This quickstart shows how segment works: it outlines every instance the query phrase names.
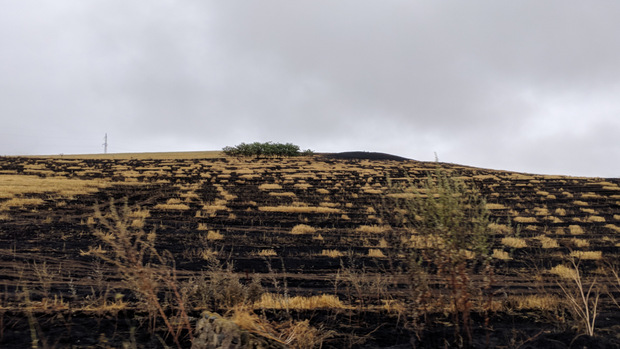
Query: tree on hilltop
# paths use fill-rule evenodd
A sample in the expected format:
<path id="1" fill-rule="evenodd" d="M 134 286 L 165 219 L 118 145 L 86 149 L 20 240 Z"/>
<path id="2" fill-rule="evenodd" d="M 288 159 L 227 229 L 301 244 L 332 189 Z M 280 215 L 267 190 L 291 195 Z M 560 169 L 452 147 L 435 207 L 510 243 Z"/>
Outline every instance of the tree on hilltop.
<path id="1" fill-rule="evenodd" d="M 263 157 L 285 157 L 306 156 L 313 155 L 313 151 L 309 149 L 307 150 L 301 151 L 299 146 L 289 143 L 284 144 L 280 143 L 267 142 L 263 143 L 257 142 L 247 144 L 245 142 L 233 147 L 229 146 L 223 148 L 224 153 L 229 156 L 245 156 L 249 157 L 254 156 L 258 158 Z"/>

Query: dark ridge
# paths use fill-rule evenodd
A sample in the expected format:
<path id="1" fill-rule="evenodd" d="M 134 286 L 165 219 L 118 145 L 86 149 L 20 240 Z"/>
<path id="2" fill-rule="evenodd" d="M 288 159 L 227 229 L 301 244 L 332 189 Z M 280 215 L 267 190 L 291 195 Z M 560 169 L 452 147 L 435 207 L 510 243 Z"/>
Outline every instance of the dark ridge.
<path id="1" fill-rule="evenodd" d="M 406 158 L 394 155 L 384 153 L 376 152 L 354 151 L 350 152 L 328 153 L 322 155 L 325 157 L 334 159 L 338 159 L 355 160 L 359 159 L 376 160 L 387 160 L 402 161 L 411 160 Z"/>

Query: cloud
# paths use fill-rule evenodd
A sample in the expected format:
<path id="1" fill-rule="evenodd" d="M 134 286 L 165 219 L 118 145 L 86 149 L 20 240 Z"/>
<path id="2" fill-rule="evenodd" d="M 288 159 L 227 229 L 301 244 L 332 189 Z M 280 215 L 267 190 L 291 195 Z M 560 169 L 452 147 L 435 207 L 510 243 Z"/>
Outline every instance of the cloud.
<path id="1" fill-rule="evenodd" d="M 212 1 L 93 1 L 61 0 L 44 4 L 27 0 L 0 5 L 0 42 L 6 54 L 0 55 L 0 112 L 7 126 L 0 144 L 6 153 L 91 152 L 101 148 L 102 134 L 107 131 L 119 151 L 213 149 L 245 141 L 290 141 L 318 150 L 365 150 L 384 151 L 431 161 L 435 152 L 448 161 L 487 167 L 539 172 L 617 176 L 619 171 L 605 160 L 620 156 L 612 131 L 617 129 L 620 46 L 619 27 L 620 3 L 609 1 L 590 3 L 572 0 L 502 2 L 484 1 L 305 1 L 266 0 L 258 2 Z M 605 156 L 587 156 L 594 151 Z"/>

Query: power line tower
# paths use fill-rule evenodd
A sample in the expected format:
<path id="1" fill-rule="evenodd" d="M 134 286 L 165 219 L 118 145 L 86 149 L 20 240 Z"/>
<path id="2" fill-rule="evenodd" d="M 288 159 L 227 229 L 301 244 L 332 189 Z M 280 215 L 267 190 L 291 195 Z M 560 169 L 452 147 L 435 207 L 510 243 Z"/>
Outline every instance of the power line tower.
<path id="1" fill-rule="evenodd" d="M 104 144 L 103 142 L 104 150 L 104 154 L 107 154 L 108 144 L 108 137 L 106 132 L 104 139 Z"/>

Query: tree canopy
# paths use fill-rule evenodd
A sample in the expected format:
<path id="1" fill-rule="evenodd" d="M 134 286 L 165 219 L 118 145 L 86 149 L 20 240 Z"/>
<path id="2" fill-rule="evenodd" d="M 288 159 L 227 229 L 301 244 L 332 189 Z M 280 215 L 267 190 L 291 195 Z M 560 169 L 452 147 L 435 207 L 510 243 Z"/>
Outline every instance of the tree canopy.
<path id="1" fill-rule="evenodd" d="M 263 143 L 257 142 L 248 144 L 242 143 L 236 146 L 228 146 L 223 148 L 223 151 L 226 155 L 233 156 L 280 157 L 291 157 L 305 155 L 312 155 L 313 151 L 308 149 L 308 150 L 301 151 L 299 146 L 289 143 L 284 144 L 280 143 L 267 142 Z"/>

